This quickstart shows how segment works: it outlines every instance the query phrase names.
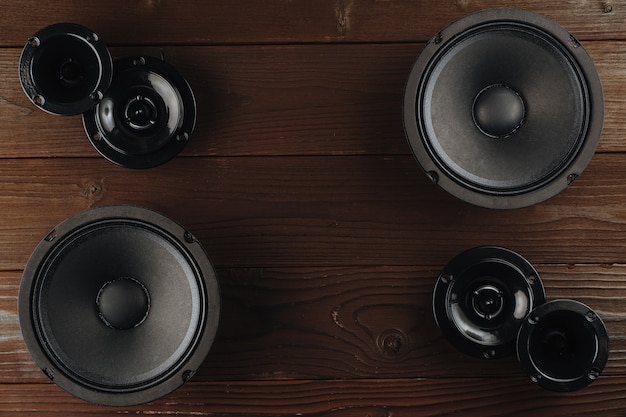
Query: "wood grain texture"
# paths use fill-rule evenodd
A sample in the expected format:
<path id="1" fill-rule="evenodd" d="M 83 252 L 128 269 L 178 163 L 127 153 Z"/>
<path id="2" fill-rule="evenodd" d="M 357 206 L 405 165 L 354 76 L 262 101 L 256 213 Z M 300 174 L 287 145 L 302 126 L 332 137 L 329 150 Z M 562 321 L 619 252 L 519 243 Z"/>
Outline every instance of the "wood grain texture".
<path id="1" fill-rule="evenodd" d="M 405 83 L 412 65 L 424 44 L 364 45 L 302 45 L 213 47 L 113 48 L 114 55 L 146 54 L 165 58 L 187 78 L 197 98 L 199 115 L 196 129 L 181 156 L 318 155 L 410 154 L 403 127 L 402 111 Z M 84 133 L 81 117 L 57 117 L 37 110 L 24 95 L 16 75 L 20 51 L 0 48 L 0 156 L 13 158 L 63 156 L 90 157 L 98 155 Z M 624 106 L 626 94 L 626 75 L 621 66 L 626 60 L 626 42 L 589 42 L 585 45 L 595 62 L 604 85 L 606 100 L 605 127 L 598 151 L 626 152 L 626 144 L 623 140 L 626 118 L 620 109 Z"/>
<path id="2" fill-rule="evenodd" d="M 572 417 L 598 413 L 608 417 L 620 417 L 626 411 L 622 400 L 626 378 L 608 377 L 599 380 L 585 390 L 575 394 L 554 394 L 536 387 L 527 378 L 417 379 L 379 379 L 314 381 L 306 380 L 280 380 L 256 382 L 198 383 L 192 381 L 173 393 L 155 402 L 139 407 L 100 407 L 83 403 L 50 384 L 0 384 L 0 415 L 28 417 L 55 415 L 90 416 L 101 417 L 115 415 L 205 416 L 279 417 L 288 416 L 376 417 L 455 416 L 524 417 L 530 415 L 541 417 L 567 416 Z M 36 389 L 37 396 L 30 395 Z"/>
<path id="3" fill-rule="evenodd" d="M 435 323 L 431 309 L 433 284 L 444 265 L 391 267 L 228 268 L 218 270 L 223 302 L 221 324 L 214 347 L 193 380 L 201 381 L 224 381 L 298 379 L 427 378 L 478 377 L 489 378 L 518 377 L 524 374 L 513 356 L 493 361 L 472 358 L 458 352 L 442 337 Z M 610 334 L 611 354 L 603 375 L 626 376 L 626 265 L 568 265 L 538 264 L 537 268 L 544 283 L 549 299 L 574 298 L 590 306 L 601 316 Z M 20 337 L 16 306 L 20 275 L 4 272 L 0 277 L 0 331 L 4 335 L 0 342 L 0 351 L 4 352 L 0 364 L 0 382 L 42 382 L 46 379 L 31 360 Z"/>
<path id="4" fill-rule="evenodd" d="M 305 416 L 362 417 L 467 416 L 624 416 L 626 412 L 626 163 L 626 99 L 626 2 L 622 0 L 521 1 L 487 0 L 283 0 L 251 1 L 150 0 L 105 2 L 0 0 L 0 333 L 0 416 L 94 416 L 131 415 L 261 417 Z M 161 399 L 142 406 L 118 408 L 89 405 L 50 383 L 31 358 L 21 336 L 17 307 L 21 273 L 36 244 L 58 223 L 83 209 L 110 204 L 133 204 L 155 209 L 181 223 L 199 239 L 217 268 L 223 304 L 221 325 L 211 351 L 191 382 Z M 402 107 L 406 77 L 426 41 L 451 21 L 479 9 L 512 5 L 553 18 L 581 40 L 597 66 L 605 92 L 605 126 L 598 151 L 582 176 L 557 197 L 532 207 L 511 211 L 486 210 L 461 202 L 429 182 L 412 155 L 403 132 Z M 198 103 L 198 125 L 182 155 L 159 168 L 137 171 L 117 167 L 100 157 L 86 139 L 80 117 L 55 117 L 37 110 L 23 93 L 16 75 L 20 52 L 27 39 L 44 26 L 58 21 L 80 22 L 99 33 L 115 58 L 137 53 L 161 57 L 177 68 L 192 84 Z M 538 388 L 523 374 L 514 356 L 493 362 L 471 358 L 452 348 L 435 325 L 431 304 L 433 285 L 443 266 L 457 253 L 477 245 L 501 245 L 519 252 L 538 268 L 549 299 L 574 298 L 592 307 L 607 325 L 611 344 L 610 359 L 600 379 L 576 394 L 555 394 Z"/>
<path id="5" fill-rule="evenodd" d="M 471 206 L 451 196 L 428 181 L 411 156 L 387 157 L 301 157 L 179 158 L 159 168 L 137 171 L 117 167 L 101 158 L 3 160 L 0 166 L 0 202 L 5 210 L 0 222 L 0 244 L 4 247 L 0 270 L 21 270 L 37 243 L 59 222 L 77 212 L 97 205 L 134 204 L 155 209 L 181 222 L 200 239 L 218 267 L 389 265 L 442 265 L 455 254 L 467 248 L 484 244 L 507 246 L 522 253 L 534 262 L 577 263 L 626 263 L 626 214 L 623 209 L 626 169 L 619 154 L 598 154 L 585 173 L 564 192 L 543 204 L 519 210 L 497 211 Z"/>
<path id="6" fill-rule="evenodd" d="M 21 47 L 37 30 L 52 23 L 69 21 L 82 24 L 97 32 L 104 41 L 112 45 L 196 44 L 251 43 L 388 42 L 425 41 L 450 22 L 472 12 L 491 7 L 514 7 L 545 15 L 561 24 L 580 39 L 626 39 L 626 33 L 623 23 L 626 13 L 623 1 L 605 0 L 550 2 L 535 0 L 522 0 L 514 3 L 504 0 L 430 0 L 417 2 L 409 0 L 322 0 L 314 2 L 303 0 L 267 0 L 260 6 L 255 0 L 216 1 L 207 6 L 204 1 L 147 0 L 132 2 L 118 0 L 94 3 L 88 3 L 75 0 L 59 2 L 44 2 L 33 0 L 18 2 L 4 0 L 0 5 L 3 11 L 0 27 L 0 45 Z"/>

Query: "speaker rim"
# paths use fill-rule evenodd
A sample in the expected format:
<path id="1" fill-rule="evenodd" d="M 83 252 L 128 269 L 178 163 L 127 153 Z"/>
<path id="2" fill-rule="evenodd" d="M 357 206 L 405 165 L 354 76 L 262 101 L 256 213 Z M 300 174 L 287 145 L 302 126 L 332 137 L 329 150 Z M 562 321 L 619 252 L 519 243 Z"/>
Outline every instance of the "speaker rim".
<path id="1" fill-rule="evenodd" d="M 71 116 L 80 114 L 94 107 L 109 87 L 112 79 L 113 69 L 113 62 L 107 46 L 95 32 L 86 27 L 76 23 L 55 23 L 41 29 L 30 38 L 22 49 L 19 62 L 19 73 L 20 83 L 25 94 L 34 105 L 46 112 L 54 115 Z M 44 101 L 40 102 L 36 97 L 43 97 L 31 76 L 31 69 L 37 48 L 47 40 L 59 36 L 71 36 L 84 42 L 93 48 L 100 63 L 100 76 L 98 84 L 92 90 L 91 94 L 76 102 L 65 103 L 55 102 L 44 97 Z M 33 48 L 33 42 L 38 42 L 37 46 Z"/>
<path id="2" fill-rule="evenodd" d="M 602 372 L 608 360 L 610 345 L 608 333 L 603 321 L 596 312 L 584 303 L 569 299 L 556 299 L 541 305 L 532 311 L 523 323 L 519 331 L 516 345 L 518 361 L 523 369 L 533 381 L 543 388 L 557 392 L 569 392 L 581 389 L 592 383 Z M 593 360 L 588 372 L 576 378 L 568 380 L 560 380 L 549 376 L 542 372 L 534 363 L 530 354 L 529 343 L 535 324 L 550 313 L 565 311 L 576 313 L 589 323 L 595 331 L 598 343 L 596 356 Z M 594 318 L 591 321 L 587 315 Z"/>
<path id="3" fill-rule="evenodd" d="M 557 195 L 571 184 L 584 170 L 591 160 L 600 141 L 604 120 L 604 95 L 600 78 L 591 57 L 573 35 L 555 21 L 541 15 L 525 10 L 510 8 L 495 8 L 483 10 L 466 15 L 451 23 L 436 34 L 425 46 L 413 65 L 406 83 L 403 105 L 403 115 L 405 135 L 415 157 L 426 174 L 433 182 L 453 196 L 474 205 L 495 209 L 515 209 L 537 204 Z M 418 119 L 418 103 L 421 87 L 425 80 L 425 71 L 439 50 L 450 40 L 474 27 L 497 21 L 505 21 L 533 26 L 555 39 L 574 58 L 581 72 L 590 99 L 586 133 L 578 151 L 565 165 L 560 173 L 548 179 L 537 188 L 512 194 L 474 190 L 460 183 L 436 162 L 432 159 L 425 143 L 430 139 L 421 137 Z"/>
<path id="4" fill-rule="evenodd" d="M 434 286 L 432 303 L 433 313 L 436 323 L 443 335 L 453 347 L 466 354 L 480 359 L 496 359 L 514 354 L 516 343 L 515 337 L 505 343 L 497 345 L 486 345 L 471 340 L 461 334 L 449 315 L 447 302 L 448 294 L 452 287 L 454 277 L 461 276 L 469 268 L 482 263 L 495 260 L 502 261 L 518 271 L 525 277 L 529 291 L 528 294 L 531 304 L 529 311 L 538 305 L 545 303 L 546 298 L 543 284 L 537 271 L 530 262 L 518 253 L 506 248 L 497 246 L 479 246 L 464 251 L 452 258 L 442 270 Z"/>
<path id="5" fill-rule="evenodd" d="M 206 253 L 198 240 L 189 232 L 173 220 L 159 213 L 142 207 L 126 205 L 113 205 L 92 208 L 74 215 L 64 220 L 39 242 L 25 266 L 18 295 L 18 315 L 23 339 L 35 363 L 53 382 L 67 392 L 90 403 L 112 406 L 125 406 L 141 404 L 155 400 L 173 391 L 190 379 L 204 361 L 212 346 L 218 329 L 221 306 L 219 286 L 214 268 Z M 145 387 L 140 386 L 124 390 L 110 390 L 100 389 L 81 383 L 80 379 L 69 374 L 47 354 L 37 333 L 32 304 L 35 287 L 41 267 L 57 246 L 63 243 L 66 238 L 96 222 L 115 220 L 139 223 L 153 227 L 175 241 L 182 250 L 186 251 L 199 273 L 197 278 L 203 304 L 202 321 L 198 323 L 199 332 L 194 345 L 189 346 L 189 355 L 179 360 L 175 368 L 164 372 L 165 377 L 151 382 Z"/>
<path id="6" fill-rule="evenodd" d="M 126 168 L 141 169 L 156 167 L 163 164 L 172 159 L 184 149 L 195 128 L 197 113 L 197 105 L 195 96 L 189 83 L 172 65 L 161 59 L 146 55 L 137 55 L 124 57 L 115 61 L 113 65 L 113 85 L 118 75 L 126 71 L 139 70 L 143 67 L 146 72 L 153 72 L 165 78 L 174 88 L 179 96 L 183 114 L 183 118 L 175 133 L 174 131 L 164 146 L 148 153 L 138 155 L 126 153 L 126 149 L 119 149 L 112 145 L 100 123 L 98 115 L 99 103 L 90 110 L 82 113 L 83 127 L 90 142 L 99 153 L 109 161 Z"/>

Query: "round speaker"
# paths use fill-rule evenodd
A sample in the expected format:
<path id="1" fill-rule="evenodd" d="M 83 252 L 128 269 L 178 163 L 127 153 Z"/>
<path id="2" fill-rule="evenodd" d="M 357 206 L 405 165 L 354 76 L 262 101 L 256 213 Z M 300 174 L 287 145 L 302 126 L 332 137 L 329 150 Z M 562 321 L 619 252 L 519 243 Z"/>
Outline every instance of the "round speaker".
<path id="1" fill-rule="evenodd" d="M 124 58 L 115 62 L 112 83 L 103 98 L 93 110 L 83 114 L 83 121 L 86 132 L 91 142 L 101 155 L 114 163 L 131 168 L 148 168 L 162 164 L 174 157 L 184 148 L 195 126 L 196 116 L 196 102 L 191 88 L 187 82 L 172 66 L 157 58 L 138 56 Z"/>
<path id="2" fill-rule="evenodd" d="M 59 23 L 44 28 L 31 37 L 23 48 L 19 64 L 19 76 L 24 91 L 31 101 L 44 111 L 58 115 L 74 115 L 82 113 L 93 107 L 101 98 L 111 83 L 112 71 L 112 59 L 106 46 L 94 32 L 80 25 L 69 23 Z"/>
<path id="3" fill-rule="evenodd" d="M 425 47 L 412 68 L 406 87 L 404 101 L 404 123 L 407 139 L 417 160 L 431 179 L 449 193 L 472 204 L 490 208 L 517 208 L 535 204 L 558 194 L 580 175 L 591 159 L 600 139 L 603 122 L 604 107 L 602 86 L 592 60 L 578 41 L 562 27 L 547 18 L 525 11 L 513 9 L 488 9 L 462 18 L 440 31 Z"/>
<path id="4" fill-rule="evenodd" d="M 599 377 L 608 359 L 609 341 L 607 331 L 600 317 L 589 307 L 579 302 L 571 300 L 554 300 L 535 308 L 521 325 L 517 341 L 517 352 L 520 363 L 532 380 L 544 388 L 559 392 L 575 391 L 588 385 Z"/>
<path id="5" fill-rule="evenodd" d="M 445 266 L 436 283 L 433 294 L 433 311 L 436 322 L 443 334 L 454 347 L 467 354 L 477 357 L 489 359 L 501 357 L 514 353 L 515 343 L 519 328 L 526 317 L 534 307 L 545 302 L 544 288 L 537 272 L 527 260 L 513 251 L 499 247 L 484 246 L 468 250 L 456 256 Z"/>
<path id="6" fill-rule="evenodd" d="M 170 392 L 188 380 L 205 359 L 214 339 L 219 321 L 220 303 L 218 283 L 212 266 L 200 244 L 192 235 L 170 219 L 147 209 L 129 206 L 108 206 L 82 212 L 62 222 L 38 244 L 26 266 L 19 292 L 19 318 L 24 340 L 36 363 L 54 383 L 73 395 L 93 403 L 116 406 L 138 404 L 154 400 Z"/>

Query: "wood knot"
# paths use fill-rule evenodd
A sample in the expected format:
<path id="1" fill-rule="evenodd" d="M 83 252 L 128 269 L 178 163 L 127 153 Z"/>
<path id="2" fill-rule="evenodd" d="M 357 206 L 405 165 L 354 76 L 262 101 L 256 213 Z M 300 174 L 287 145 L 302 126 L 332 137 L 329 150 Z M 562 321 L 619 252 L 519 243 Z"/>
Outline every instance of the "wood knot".
<path id="1" fill-rule="evenodd" d="M 350 24 L 350 10 L 351 6 L 350 2 L 343 0 L 339 0 L 335 12 L 337 20 L 337 29 L 340 37 L 344 38 L 347 34 Z"/>
<path id="2" fill-rule="evenodd" d="M 405 333 L 397 329 L 389 329 L 382 332 L 378 337 L 378 346 L 383 356 L 389 359 L 396 359 L 402 357 L 409 349 L 409 343 L 408 338 Z"/>
<path id="3" fill-rule="evenodd" d="M 83 185 L 83 194 L 86 199 L 92 204 L 98 202 L 103 198 L 105 189 L 104 185 L 104 181 L 101 179 L 87 179 Z"/>

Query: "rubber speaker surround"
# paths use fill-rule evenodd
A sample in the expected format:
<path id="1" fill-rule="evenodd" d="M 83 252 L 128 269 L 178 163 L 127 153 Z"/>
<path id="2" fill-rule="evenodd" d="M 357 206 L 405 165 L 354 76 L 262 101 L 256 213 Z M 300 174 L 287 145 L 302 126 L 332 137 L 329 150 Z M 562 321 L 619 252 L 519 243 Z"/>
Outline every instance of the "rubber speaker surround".
<path id="1" fill-rule="evenodd" d="M 433 311 L 436 322 L 442 333 L 455 348 L 471 356 L 488 359 L 503 357 L 514 353 L 519 328 L 532 309 L 545 302 L 545 292 L 537 271 L 525 258 L 506 248 L 490 246 L 481 246 L 466 251 L 454 257 L 443 269 L 435 285 L 433 293 Z"/>
<path id="2" fill-rule="evenodd" d="M 104 42 L 91 30 L 81 25 L 70 23 L 58 23 L 43 28 L 28 40 L 21 53 L 19 64 L 19 77 L 24 92 L 33 103 L 46 112 L 57 115 L 77 115 L 91 109 L 101 98 L 110 85 L 112 76 L 112 59 Z"/>
<path id="3" fill-rule="evenodd" d="M 417 59 L 410 73 L 405 90 L 403 115 L 406 136 L 414 154 L 427 175 L 444 190 L 467 202 L 488 208 L 509 209 L 533 205 L 558 194 L 580 175 L 591 159 L 600 140 L 604 113 L 604 98 L 600 80 L 592 60 L 582 46 L 569 32 L 552 20 L 527 11 L 506 8 L 484 10 L 463 17 L 440 31 L 425 47 Z"/>
<path id="4" fill-rule="evenodd" d="M 218 283 L 212 266 L 200 244 L 192 235 L 175 222 L 156 212 L 134 206 L 108 206 L 93 209 L 77 214 L 62 222 L 39 243 L 25 267 L 19 293 L 19 320 L 25 342 L 36 363 L 54 383 L 75 396 L 96 404 L 123 406 L 149 402 L 171 392 L 189 379 L 204 360 L 213 342 L 219 322 L 220 302 Z"/>
<path id="5" fill-rule="evenodd" d="M 600 317 L 590 308 L 584 304 L 573 300 L 553 300 L 538 307 L 532 311 L 520 328 L 517 340 L 517 354 L 520 363 L 533 382 L 549 390 L 560 392 L 574 391 L 585 387 L 597 379 L 607 363 L 609 352 L 609 339 L 607 331 Z"/>
<path id="6" fill-rule="evenodd" d="M 119 165 L 130 168 L 148 168 L 163 164 L 178 154 L 186 145 L 194 129 L 196 121 L 196 102 L 192 89 L 185 79 L 171 65 L 157 58 L 146 56 L 134 56 L 120 59 L 114 63 L 113 78 L 111 85 L 100 102 L 90 111 L 83 114 L 83 122 L 86 133 L 95 149 L 107 159 Z"/>

